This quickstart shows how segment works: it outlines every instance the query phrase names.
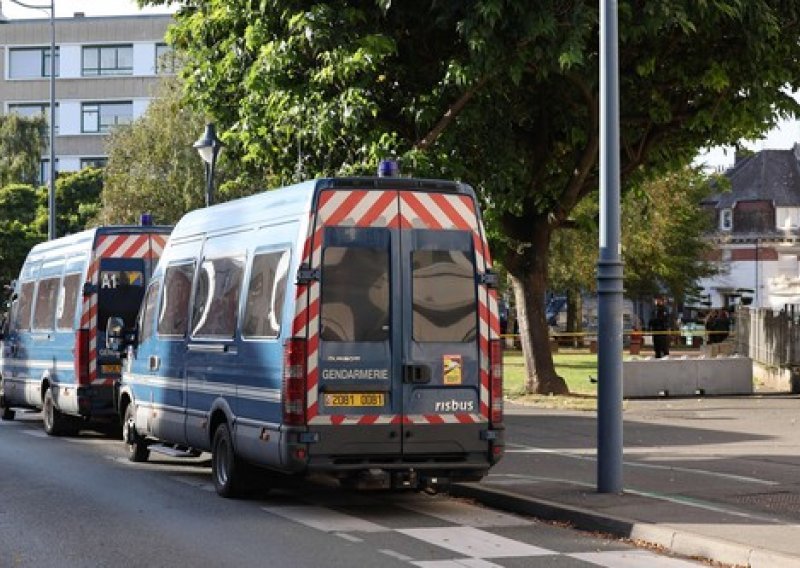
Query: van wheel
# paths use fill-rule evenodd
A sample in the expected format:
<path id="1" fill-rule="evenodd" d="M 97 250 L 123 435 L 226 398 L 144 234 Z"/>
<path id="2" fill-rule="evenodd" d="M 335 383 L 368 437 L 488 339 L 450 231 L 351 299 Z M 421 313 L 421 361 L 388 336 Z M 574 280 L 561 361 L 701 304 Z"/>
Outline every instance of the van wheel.
<path id="1" fill-rule="evenodd" d="M 125 443 L 129 461 L 134 462 L 145 462 L 149 457 L 150 452 L 145 441 L 144 437 L 138 434 L 135 427 L 134 410 L 134 406 L 131 402 L 126 408 L 122 426 L 122 437 Z"/>
<path id="2" fill-rule="evenodd" d="M 55 436 L 60 436 L 65 434 L 71 430 L 68 423 L 68 417 L 62 414 L 55 406 L 51 389 L 49 387 L 45 392 L 42 411 L 43 415 L 44 430 L 48 435 Z"/>
<path id="3" fill-rule="evenodd" d="M 212 476 L 216 492 L 223 497 L 238 497 L 243 495 L 246 489 L 250 478 L 248 465 L 235 455 L 233 440 L 230 429 L 227 423 L 221 423 L 215 431 L 212 446 Z"/>

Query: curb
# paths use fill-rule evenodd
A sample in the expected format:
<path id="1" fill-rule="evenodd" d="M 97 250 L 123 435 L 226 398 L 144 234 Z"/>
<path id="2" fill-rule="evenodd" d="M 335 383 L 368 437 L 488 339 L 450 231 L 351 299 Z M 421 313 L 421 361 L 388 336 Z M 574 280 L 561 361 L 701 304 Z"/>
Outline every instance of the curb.
<path id="1" fill-rule="evenodd" d="M 641 541 L 661 547 L 674 554 L 692 558 L 702 558 L 723 564 L 753 568 L 797 568 L 800 564 L 800 557 L 680 530 L 664 525 L 631 520 L 537 498 L 533 498 L 508 491 L 472 484 L 463 483 L 451 485 L 450 494 L 454 496 L 472 498 L 486 505 L 511 512 L 533 516 L 545 520 L 567 522 L 579 530 L 604 532 L 623 538 Z"/>

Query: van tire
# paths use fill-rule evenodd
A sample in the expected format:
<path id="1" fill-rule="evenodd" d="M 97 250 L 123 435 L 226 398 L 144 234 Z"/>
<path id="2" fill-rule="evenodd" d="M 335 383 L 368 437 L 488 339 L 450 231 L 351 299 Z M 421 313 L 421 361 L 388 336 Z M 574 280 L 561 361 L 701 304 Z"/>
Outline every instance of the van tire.
<path id="1" fill-rule="evenodd" d="M 74 430 L 69 423 L 69 417 L 65 416 L 56 408 L 53 397 L 51 388 L 47 388 L 44 395 L 42 411 L 44 429 L 47 434 L 53 436 L 62 436 Z"/>
<path id="2" fill-rule="evenodd" d="M 136 432 L 134 417 L 134 405 L 131 403 L 126 406 L 122 427 L 122 438 L 125 444 L 129 461 L 137 463 L 145 462 L 149 459 L 150 452 L 144 438 Z"/>
<path id="3" fill-rule="evenodd" d="M 228 498 L 239 497 L 245 493 L 250 478 L 248 465 L 235 455 L 232 435 L 228 424 L 224 422 L 215 429 L 212 445 L 212 477 L 216 491 L 220 496 Z"/>
<path id="4" fill-rule="evenodd" d="M 3 407 L 2 412 L 2 414 L 0 414 L 0 418 L 4 421 L 9 421 L 14 420 L 15 416 L 15 411 L 10 409 L 6 407 Z"/>

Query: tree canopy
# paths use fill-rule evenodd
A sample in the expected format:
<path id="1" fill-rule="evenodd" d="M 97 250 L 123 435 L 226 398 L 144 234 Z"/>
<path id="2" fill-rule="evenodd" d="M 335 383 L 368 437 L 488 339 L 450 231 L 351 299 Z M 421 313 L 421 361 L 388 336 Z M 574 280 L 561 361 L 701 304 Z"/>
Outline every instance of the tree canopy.
<path id="1" fill-rule="evenodd" d="M 549 246 L 554 231 L 568 222 L 571 212 L 599 184 L 599 9 L 597 1 L 555 2 L 500 0 L 375 2 L 209 0 L 183 2 L 168 38 L 183 53 L 187 98 L 216 120 L 230 154 L 245 173 L 284 180 L 330 173 L 372 172 L 381 154 L 396 153 L 413 174 L 465 179 L 480 191 L 495 250 L 513 282 L 531 390 L 564 393 L 567 385 L 555 374 L 549 349 L 544 311 Z M 700 148 L 755 137 L 799 107 L 788 93 L 800 86 L 800 4 L 775 0 L 620 0 L 619 5 L 619 43 L 622 175 L 626 187 L 642 178 L 687 164 Z M 143 4 L 163 4 L 166 0 L 139 0 Z"/>
<path id="2" fill-rule="evenodd" d="M 43 152 L 46 148 L 46 140 L 43 135 L 47 128 L 47 121 L 43 116 L 30 118 L 20 116 L 14 113 L 0 115 L 0 187 L 20 183 L 35 183 L 39 176 L 40 161 Z"/>

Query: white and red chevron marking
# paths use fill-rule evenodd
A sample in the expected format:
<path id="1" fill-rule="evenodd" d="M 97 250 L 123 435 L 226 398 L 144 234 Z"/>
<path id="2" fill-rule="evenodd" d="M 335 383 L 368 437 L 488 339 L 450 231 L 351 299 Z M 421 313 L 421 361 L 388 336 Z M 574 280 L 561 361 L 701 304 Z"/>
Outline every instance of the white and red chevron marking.
<path id="1" fill-rule="evenodd" d="M 483 271 L 490 267 L 490 258 L 484 232 L 477 215 L 474 201 L 470 196 L 421 192 L 382 190 L 326 190 L 320 194 L 316 219 L 312 214 L 301 263 L 313 269 L 319 269 L 321 265 L 322 238 L 325 226 L 382 227 L 406 229 L 419 228 L 468 231 L 472 232 L 477 269 Z M 313 282 L 307 285 L 298 285 L 297 295 L 298 301 L 292 327 L 292 337 L 307 338 L 307 419 L 309 424 L 323 424 L 336 425 L 476 423 L 489 421 L 489 338 L 499 335 L 499 320 L 495 293 L 482 285 L 479 291 L 480 395 L 480 412 L 414 415 L 319 415 L 319 283 Z"/>
<path id="2" fill-rule="evenodd" d="M 133 258 L 154 259 L 160 257 L 166 244 L 167 235 L 161 234 L 151 234 L 146 232 L 134 234 L 102 235 L 98 236 L 91 262 L 87 274 L 87 281 L 98 286 L 100 260 L 104 258 Z M 81 327 L 89 330 L 89 379 L 91 383 L 110 385 L 114 380 L 98 380 L 97 365 L 97 294 L 91 294 L 84 300 L 80 323 Z"/>

